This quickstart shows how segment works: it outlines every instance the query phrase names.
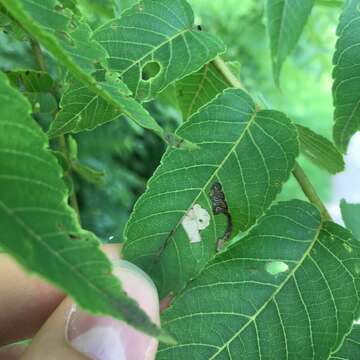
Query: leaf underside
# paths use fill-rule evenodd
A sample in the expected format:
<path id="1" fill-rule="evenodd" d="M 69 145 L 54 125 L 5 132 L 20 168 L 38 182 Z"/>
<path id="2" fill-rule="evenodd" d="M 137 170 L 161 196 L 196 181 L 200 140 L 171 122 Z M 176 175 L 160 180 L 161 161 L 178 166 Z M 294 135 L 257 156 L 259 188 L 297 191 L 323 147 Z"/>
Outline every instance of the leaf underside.
<path id="1" fill-rule="evenodd" d="M 109 79 L 99 82 L 91 75 L 99 66 L 104 64 L 107 56 L 105 49 L 96 41 L 92 39 L 92 31 L 87 23 L 76 21 L 76 17 L 69 10 L 60 6 L 56 0 L 39 0 L 35 2 L 31 0 L 0 0 L 0 1 L 16 20 L 58 60 L 77 80 L 85 85 L 92 92 L 114 107 L 139 125 L 156 133 L 164 138 L 163 130 L 144 108 L 135 99 L 130 96 L 130 91 L 118 77 L 114 80 L 115 75 L 109 72 Z M 60 135 L 60 131 L 53 135 Z"/>
<path id="2" fill-rule="evenodd" d="M 111 315 L 155 336 L 159 335 L 160 331 L 132 299 L 128 298 L 121 288 L 119 281 L 112 273 L 111 263 L 99 248 L 99 242 L 94 235 L 81 229 L 75 213 L 67 204 L 67 190 L 62 178 L 61 168 L 52 152 L 48 148 L 48 139 L 30 115 L 30 105 L 17 91 L 10 87 L 6 76 L 0 72 L 0 226 L 2 233 L 0 245 L 29 271 L 39 274 L 62 289 L 71 296 L 85 309 L 97 314 Z"/>
<path id="3" fill-rule="evenodd" d="M 343 344 L 339 350 L 331 356 L 330 360 L 356 360 L 359 358 L 360 350 L 360 325 L 354 325 L 353 329 L 351 331 L 346 337 Z"/>
<path id="4" fill-rule="evenodd" d="M 268 29 L 269 35 L 274 79 L 276 84 L 279 85 L 279 79 L 282 66 L 287 57 L 295 47 L 305 26 L 314 4 L 314 0 L 289 1 L 287 0 L 267 0 L 267 13 Z"/>
<path id="5" fill-rule="evenodd" d="M 335 123 L 333 133 L 335 143 L 342 152 L 346 153 L 350 139 L 360 128 L 360 30 L 360 0 L 349 0 L 343 13 L 337 30 L 338 38 L 336 45 L 336 49 L 333 60 L 334 69 L 333 74 L 334 81 L 332 90 L 335 109 L 334 116 Z"/>
<path id="6" fill-rule="evenodd" d="M 199 108 L 213 100 L 217 95 L 230 86 L 226 79 L 224 77 L 219 71 L 213 62 L 210 62 L 198 71 L 181 80 L 176 83 L 176 91 L 177 97 L 184 119 L 188 119 L 191 115 L 199 110 Z"/>
<path id="7" fill-rule="evenodd" d="M 215 64 L 211 62 L 195 73 L 176 83 L 177 100 L 183 115 L 184 120 L 187 119 L 200 108 L 209 102 L 230 85 L 217 68 Z M 297 124 L 297 128 L 299 135 L 300 151 L 316 165 L 332 174 L 335 174 L 344 170 L 345 165 L 342 155 L 332 142 L 308 128 Z"/>
<path id="8" fill-rule="evenodd" d="M 176 83 L 176 91 L 178 104 L 182 112 L 184 120 L 188 119 L 191 115 L 197 111 L 203 106 L 213 100 L 217 95 L 230 86 L 228 82 L 219 71 L 214 63 L 211 62 L 195 73 L 190 75 L 182 80 Z M 297 124 L 297 129 L 299 134 L 300 152 L 304 155 L 319 167 L 327 171 L 331 174 L 335 174 L 344 170 L 345 165 L 343 157 L 341 153 L 332 142 L 308 128 Z M 238 73 L 237 68 L 234 73 Z"/>
<path id="9" fill-rule="evenodd" d="M 297 129 L 299 133 L 300 151 L 315 164 L 327 171 L 331 174 L 335 174 L 344 170 L 345 166 L 344 160 L 342 155 L 332 142 L 308 128 L 297 124 Z"/>
<path id="10" fill-rule="evenodd" d="M 341 346 L 344 334 L 350 331 L 359 303 L 359 270 L 360 246 L 358 242 L 350 238 L 349 233 L 334 223 L 327 223 L 321 228 L 320 214 L 314 206 L 298 200 L 294 200 L 273 206 L 258 222 L 248 235 L 230 247 L 209 263 L 197 278 L 190 283 L 163 315 L 161 324 L 178 340 L 175 346 L 161 346 L 156 359 L 177 360 L 189 358 L 198 360 L 223 359 L 327 359 Z"/>
<path id="11" fill-rule="evenodd" d="M 122 80 L 129 88 L 137 99 L 143 101 L 149 101 L 175 81 L 180 79 L 192 73 L 224 51 L 224 45 L 216 38 L 209 34 L 198 30 L 194 25 L 193 13 L 188 3 L 183 0 L 151 0 L 143 1 L 122 13 L 120 18 L 112 20 L 95 31 L 92 38 L 104 47 L 108 55 L 104 67 L 117 76 L 117 80 Z M 106 122 L 116 119 L 119 115 L 119 107 L 110 104 L 89 89 L 81 89 L 81 84 L 74 83 L 65 94 L 61 104 L 62 110 L 54 121 L 49 133 L 51 137 L 70 131 L 75 132 L 91 129 Z M 141 118 L 139 111 L 133 110 L 133 114 Z M 103 108 L 107 108 L 104 116 L 101 116 Z"/>
<path id="12" fill-rule="evenodd" d="M 211 34 L 198 30 L 194 25 L 194 14 L 189 4 L 183 0 L 145 0 L 124 11 L 119 19 L 112 20 L 95 31 L 94 37 L 108 52 L 107 66 L 111 70 L 117 72 L 132 91 L 135 97 L 141 100 L 151 100 L 171 83 L 184 77 L 198 70 L 206 63 L 212 60 L 219 54 L 225 51 L 224 44 Z"/>
<path id="13" fill-rule="evenodd" d="M 125 231 L 126 239 L 123 250 L 124 257 L 140 266 L 153 277 L 158 287 L 161 298 L 171 291 L 178 291 L 185 286 L 188 281 L 198 273 L 215 253 L 217 240 L 222 237 L 227 227 L 226 216 L 213 214 L 210 196 L 210 188 L 217 182 L 221 183 L 233 222 L 232 234 L 245 230 L 250 227 L 272 202 L 289 176 L 298 153 L 297 131 L 294 125 L 281 113 L 274 111 L 256 111 L 254 102 L 244 91 L 235 89 L 228 89 L 194 115 L 178 130 L 177 134 L 199 146 L 198 150 L 185 152 L 174 149 L 167 151 L 163 158 L 160 166 L 150 180 L 145 194 L 138 200 Z M 196 205 L 203 209 L 211 221 L 208 226 L 199 233 L 201 241 L 193 243 L 194 238 L 187 235 L 183 222 L 184 218 Z"/>
<path id="14" fill-rule="evenodd" d="M 81 82 L 71 79 L 69 87 L 64 93 L 61 99 L 60 106 L 61 110 L 57 115 L 55 119 L 51 124 L 48 134 L 50 137 L 54 137 L 69 133 L 77 133 L 86 130 L 91 130 L 106 123 L 117 119 L 119 120 L 123 116 L 121 110 L 118 108 L 113 106 L 90 90 L 87 86 L 84 86 Z"/>

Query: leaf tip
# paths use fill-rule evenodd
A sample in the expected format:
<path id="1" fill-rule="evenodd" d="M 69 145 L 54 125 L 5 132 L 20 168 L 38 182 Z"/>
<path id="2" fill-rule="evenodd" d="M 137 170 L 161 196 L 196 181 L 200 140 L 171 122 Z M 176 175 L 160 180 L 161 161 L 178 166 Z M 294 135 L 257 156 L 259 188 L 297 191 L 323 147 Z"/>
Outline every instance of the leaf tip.
<path id="1" fill-rule="evenodd" d="M 173 336 L 169 334 L 166 330 L 162 329 L 161 328 L 159 334 L 157 337 L 159 341 L 167 345 L 173 346 L 178 344 L 176 343 L 178 343 Z"/>
<path id="2" fill-rule="evenodd" d="M 275 87 L 279 90 L 281 90 L 280 85 L 280 67 L 279 69 L 277 65 L 274 65 L 273 68 L 273 79 Z"/>
<path id="3" fill-rule="evenodd" d="M 185 150 L 195 150 L 199 149 L 199 145 L 198 145 L 179 136 L 173 133 L 165 133 L 164 138 L 165 142 L 171 147 L 180 149 Z"/>

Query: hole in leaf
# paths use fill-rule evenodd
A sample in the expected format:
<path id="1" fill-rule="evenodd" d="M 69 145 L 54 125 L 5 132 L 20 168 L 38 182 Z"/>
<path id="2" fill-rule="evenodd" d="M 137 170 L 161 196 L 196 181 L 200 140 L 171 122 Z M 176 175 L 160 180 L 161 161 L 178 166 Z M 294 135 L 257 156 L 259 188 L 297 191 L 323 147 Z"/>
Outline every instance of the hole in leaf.
<path id="1" fill-rule="evenodd" d="M 79 240 L 80 238 L 77 234 L 73 233 L 68 233 L 68 235 L 70 239 L 74 239 Z"/>
<path id="2" fill-rule="evenodd" d="M 152 79 L 156 77 L 159 73 L 161 69 L 160 65 L 158 62 L 152 61 L 153 62 L 148 62 L 142 69 L 142 75 L 141 73 L 142 79 L 142 80 L 147 81 Z"/>
<path id="3" fill-rule="evenodd" d="M 265 269 L 269 274 L 273 275 L 277 275 L 280 273 L 281 273 L 285 272 L 289 270 L 289 266 L 285 263 L 280 261 L 275 261 L 268 263 L 265 265 Z"/>
<path id="4" fill-rule="evenodd" d="M 40 112 L 40 109 L 41 107 L 39 102 L 37 102 L 34 104 L 34 108 L 33 111 L 36 112 Z"/>
<path id="5" fill-rule="evenodd" d="M 201 237 L 200 232 L 208 227 L 210 223 L 210 216 L 207 210 L 203 208 L 198 204 L 195 204 L 187 213 L 183 218 L 181 223 L 189 239 L 190 243 L 197 243 L 201 241 Z"/>
<path id="6" fill-rule="evenodd" d="M 64 6 L 61 4 L 57 4 L 54 6 L 54 10 L 58 12 L 60 12 L 64 10 Z"/>

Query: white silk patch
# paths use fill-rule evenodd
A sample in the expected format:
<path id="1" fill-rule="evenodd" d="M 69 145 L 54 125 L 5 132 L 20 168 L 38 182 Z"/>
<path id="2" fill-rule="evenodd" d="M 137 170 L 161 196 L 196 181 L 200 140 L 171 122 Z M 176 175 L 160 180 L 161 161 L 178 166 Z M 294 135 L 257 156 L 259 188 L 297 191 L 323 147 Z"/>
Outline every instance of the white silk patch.
<path id="1" fill-rule="evenodd" d="M 199 205 L 195 204 L 188 212 L 183 218 L 181 223 L 189 239 L 190 243 L 197 243 L 201 241 L 200 231 L 208 227 L 210 223 L 210 216 L 207 210 L 203 208 Z"/>

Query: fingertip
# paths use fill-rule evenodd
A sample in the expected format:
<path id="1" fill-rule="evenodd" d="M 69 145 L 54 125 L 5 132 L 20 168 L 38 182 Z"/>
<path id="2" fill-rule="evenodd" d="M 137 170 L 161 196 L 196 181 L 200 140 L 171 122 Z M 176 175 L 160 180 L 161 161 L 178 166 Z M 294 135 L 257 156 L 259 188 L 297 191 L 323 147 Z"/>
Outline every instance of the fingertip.
<path id="1" fill-rule="evenodd" d="M 109 317 L 102 317 L 90 315 L 77 307 L 68 297 L 62 303 L 45 324 L 33 341 L 24 358 L 28 360 L 41 359 L 45 355 L 50 353 L 55 358 L 83 359 L 88 358 L 96 360 L 117 360 L 121 359 L 132 360 L 150 360 L 155 359 L 158 341 L 136 330 L 125 323 Z M 159 302 L 156 289 L 150 278 L 141 270 L 128 262 L 113 257 L 112 261 L 114 265 L 113 273 L 121 280 L 124 289 L 130 297 L 137 301 L 139 305 L 148 315 L 154 323 L 160 324 L 159 309 Z M 116 247 L 112 247 L 111 252 L 117 251 Z"/>
<path id="2" fill-rule="evenodd" d="M 122 244 L 106 244 L 102 246 L 102 249 L 109 259 L 111 261 L 117 261 L 119 260 L 121 256 Z"/>
<path id="3" fill-rule="evenodd" d="M 19 360 L 25 351 L 28 346 L 28 344 L 24 343 L 17 343 L 15 344 L 11 344 L 0 348 L 0 360 Z"/>
<path id="4" fill-rule="evenodd" d="M 157 340 L 138 331 L 121 321 L 118 321 L 108 317 L 94 317 L 74 306 L 71 312 L 67 323 L 66 336 L 68 343 L 78 351 L 95 360 L 105 360 L 120 359 L 135 360 L 142 359 L 146 360 L 154 359 L 157 348 Z M 113 261 L 114 267 L 114 273 L 121 281 L 124 289 L 130 297 L 137 301 L 139 305 L 155 324 L 160 324 L 159 311 L 159 300 L 155 286 L 150 278 L 140 269 L 134 265 L 126 261 L 120 260 Z"/>

